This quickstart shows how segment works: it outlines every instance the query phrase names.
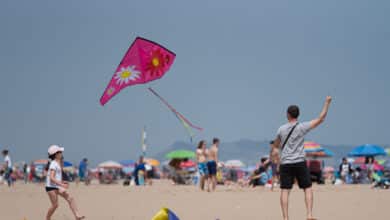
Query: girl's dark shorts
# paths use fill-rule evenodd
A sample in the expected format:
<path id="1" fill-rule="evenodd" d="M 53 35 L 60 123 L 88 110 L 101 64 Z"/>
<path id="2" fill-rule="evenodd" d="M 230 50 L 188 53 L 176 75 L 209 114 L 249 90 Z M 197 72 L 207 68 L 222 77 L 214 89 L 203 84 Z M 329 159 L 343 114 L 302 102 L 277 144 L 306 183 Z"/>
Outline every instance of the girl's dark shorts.
<path id="1" fill-rule="evenodd" d="M 45 187 L 46 192 L 55 191 L 53 190 L 58 190 L 58 188 L 54 187 Z"/>

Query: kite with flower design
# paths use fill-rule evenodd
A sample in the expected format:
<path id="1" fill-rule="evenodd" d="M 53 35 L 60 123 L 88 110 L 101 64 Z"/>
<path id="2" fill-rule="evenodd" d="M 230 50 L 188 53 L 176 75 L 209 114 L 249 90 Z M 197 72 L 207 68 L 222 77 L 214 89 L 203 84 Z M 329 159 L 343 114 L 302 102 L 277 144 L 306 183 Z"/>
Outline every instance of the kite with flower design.
<path id="1" fill-rule="evenodd" d="M 101 105 L 105 105 L 109 100 L 123 89 L 128 86 L 139 84 L 143 84 L 160 78 L 167 72 L 174 61 L 176 55 L 172 52 L 160 45 L 144 38 L 137 37 L 129 48 L 116 70 L 112 78 L 102 96 L 100 100 Z"/>

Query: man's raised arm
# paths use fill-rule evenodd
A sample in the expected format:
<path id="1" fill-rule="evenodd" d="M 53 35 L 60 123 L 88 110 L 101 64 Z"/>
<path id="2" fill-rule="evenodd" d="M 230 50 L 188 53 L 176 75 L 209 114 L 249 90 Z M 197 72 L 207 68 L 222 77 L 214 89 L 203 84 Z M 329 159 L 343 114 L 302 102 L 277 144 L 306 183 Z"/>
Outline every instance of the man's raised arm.
<path id="1" fill-rule="evenodd" d="M 310 122 L 310 128 L 313 129 L 315 128 L 322 123 L 325 119 L 328 112 L 328 111 L 332 98 L 331 96 L 327 96 L 326 99 L 325 103 L 321 112 L 318 118 L 315 119 Z"/>

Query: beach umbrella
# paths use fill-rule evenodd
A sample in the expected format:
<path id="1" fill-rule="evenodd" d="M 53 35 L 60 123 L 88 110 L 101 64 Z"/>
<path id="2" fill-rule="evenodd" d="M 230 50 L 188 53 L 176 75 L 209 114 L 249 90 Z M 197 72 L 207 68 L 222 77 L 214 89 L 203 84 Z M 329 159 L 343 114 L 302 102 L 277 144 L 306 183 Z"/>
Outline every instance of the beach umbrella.
<path id="1" fill-rule="evenodd" d="M 166 157 L 170 159 L 180 159 L 191 158 L 195 158 L 195 153 L 193 151 L 185 150 L 176 150 L 171 152 L 167 154 L 166 153 Z"/>
<path id="2" fill-rule="evenodd" d="M 126 167 L 133 166 L 135 165 L 135 161 L 131 160 L 121 160 L 123 161 L 119 161 L 119 162 L 121 165 Z"/>
<path id="3" fill-rule="evenodd" d="M 245 167 L 245 165 L 242 161 L 238 160 L 229 160 L 224 163 L 224 164 L 226 167 L 233 168 L 240 168 Z"/>
<path id="4" fill-rule="evenodd" d="M 47 159 L 40 159 L 33 161 L 33 164 L 36 165 L 46 165 L 47 164 L 49 160 Z"/>
<path id="5" fill-rule="evenodd" d="M 333 157 L 334 155 L 335 154 L 331 151 L 327 149 L 326 150 L 324 147 L 322 151 L 312 152 L 307 152 L 306 155 L 308 157 L 323 157 L 321 158 L 329 157 Z"/>
<path id="6" fill-rule="evenodd" d="M 152 158 L 144 158 L 144 162 L 147 164 L 151 165 L 152 166 L 159 166 L 160 164 L 161 163 L 157 160 Z"/>
<path id="7" fill-rule="evenodd" d="M 185 168 L 195 167 L 196 165 L 196 163 L 191 160 L 186 161 L 184 163 L 184 161 L 180 163 L 180 167 Z"/>
<path id="8" fill-rule="evenodd" d="M 387 155 L 387 154 L 383 148 L 376 145 L 366 144 L 357 147 L 352 150 L 348 155 L 349 156 L 359 157 L 364 156 L 372 156 Z"/>
<path id="9" fill-rule="evenodd" d="M 72 167 L 73 166 L 71 162 L 67 161 L 64 161 L 64 162 L 63 166 L 66 167 Z"/>
<path id="10" fill-rule="evenodd" d="M 304 150 L 306 153 L 315 152 L 323 151 L 324 150 L 318 143 L 311 141 L 307 141 L 305 142 L 304 143 Z"/>
<path id="11" fill-rule="evenodd" d="M 110 160 L 108 161 L 103 162 L 98 165 L 99 168 L 114 169 L 121 169 L 123 167 L 120 163 Z"/>

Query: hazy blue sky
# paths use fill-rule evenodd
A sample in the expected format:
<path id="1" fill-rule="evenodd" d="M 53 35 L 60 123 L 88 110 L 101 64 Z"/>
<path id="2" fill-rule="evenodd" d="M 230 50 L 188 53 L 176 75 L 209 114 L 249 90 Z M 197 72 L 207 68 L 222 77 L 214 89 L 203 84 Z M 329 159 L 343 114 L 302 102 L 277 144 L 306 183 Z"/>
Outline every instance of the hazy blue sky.
<path id="1" fill-rule="evenodd" d="M 150 149 L 153 154 L 177 140 L 188 140 L 187 133 L 173 115 L 146 89 L 147 85 L 126 88 L 105 106 L 101 107 L 98 101 L 120 60 L 135 37 L 140 36 L 159 42 L 177 54 L 176 61 L 164 78 L 150 84 L 167 100 L 194 123 L 206 129 L 196 137 L 210 140 L 214 135 L 226 142 L 244 138 L 260 140 L 273 138 L 278 127 L 285 122 L 285 109 L 290 104 L 301 105 L 302 120 L 309 120 L 318 115 L 326 95 L 332 95 L 334 99 L 326 123 L 308 137 L 320 143 L 339 144 L 389 143 L 390 58 L 390 1 L 347 0 L 309 1 L 251 1 L 203 0 L 189 1 L 177 0 L 155 1 L 51 1 L 0 1 L 0 148 L 10 148 L 15 161 L 45 157 L 48 144 L 55 143 L 65 146 L 68 159 L 77 160 L 86 155 L 97 160 L 134 158 L 138 154 L 142 127 L 147 126 Z"/>

